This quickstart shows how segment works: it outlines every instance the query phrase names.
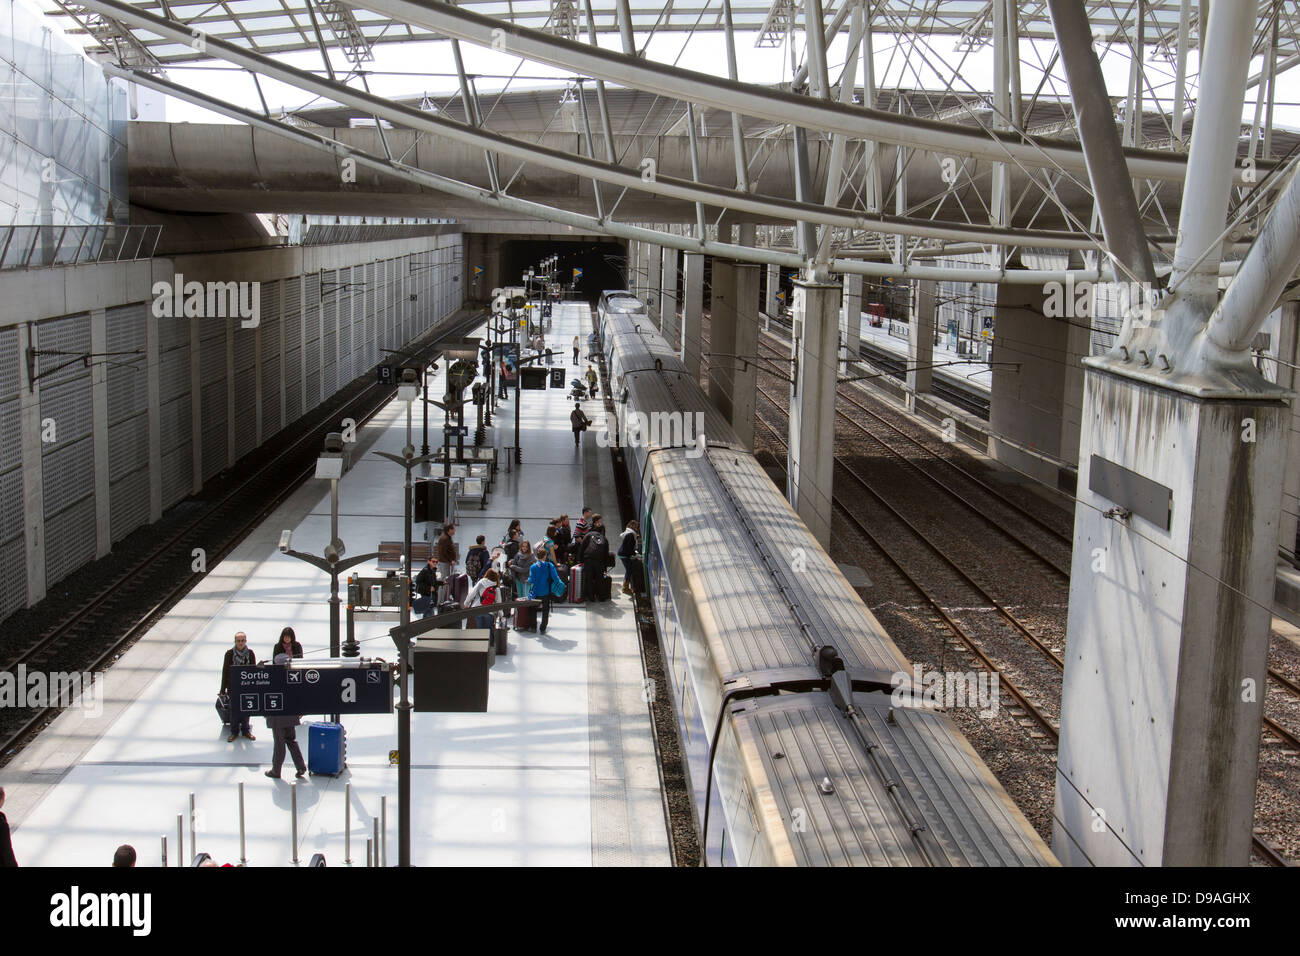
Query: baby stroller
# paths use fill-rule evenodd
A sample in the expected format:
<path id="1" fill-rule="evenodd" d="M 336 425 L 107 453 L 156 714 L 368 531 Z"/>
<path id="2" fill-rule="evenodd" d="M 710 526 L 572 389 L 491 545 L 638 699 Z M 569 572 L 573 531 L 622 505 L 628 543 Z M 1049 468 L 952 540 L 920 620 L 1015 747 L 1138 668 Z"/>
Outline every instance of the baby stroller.
<path id="1" fill-rule="evenodd" d="M 586 400 L 588 396 L 586 387 L 581 379 L 571 379 L 571 390 L 569 397 L 576 400 Z"/>

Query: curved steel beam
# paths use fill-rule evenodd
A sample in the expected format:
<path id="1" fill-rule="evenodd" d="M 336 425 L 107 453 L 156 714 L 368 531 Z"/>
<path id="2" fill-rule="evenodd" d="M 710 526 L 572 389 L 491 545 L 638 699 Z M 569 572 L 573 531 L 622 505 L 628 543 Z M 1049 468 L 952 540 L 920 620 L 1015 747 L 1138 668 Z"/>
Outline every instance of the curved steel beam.
<path id="1" fill-rule="evenodd" d="M 799 269 L 807 265 L 799 255 L 765 248 L 699 240 L 667 232 L 598 219 L 484 189 L 351 147 L 321 134 L 276 121 L 265 116 L 152 75 L 105 64 L 104 71 L 150 89 L 169 95 L 254 127 L 272 132 L 300 145 L 328 153 L 341 159 L 352 158 L 360 165 L 420 184 L 434 190 L 481 203 L 502 212 L 570 226 L 588 233 L 599 234 L 728 259 Z M 837 273 L 901 279 L 927 279 L 966 282 L 1005 282 L 1040 286 L 1050 281 L 1083 280 L 1099 281 L 1107 277 L 1096 269 L 1068 270 L 985 269 L 938 266 L 901 266 L 858 259 L 836 258 L 829 261 L 829 269 Z"/>
<path id="2" fill-rule="evenodd" d="M 588 179 L 595 179 L 618 187 L 748 213 L 777 221 L 791 220 L 919 238 L 980 242 L 989 244 L 1091 250 L 1098 247 L 1097 239 L 1086 234 L 1045 230 L 1028 230 L 863 213 L 814 203 L 766 197 L 663 175 L 644 180 L 641 172 L 590 157 L 579 156 L 470 126 L 322 78 L 222 40 L 204 36 L 201 43 L 209 54 L 295 87 L 409 127 Z M 182 25 L 116 0 L 83 0 L 85 6 L 177 42 L 188 43 L 195 39 L 192 31 Z"/>
<path id="3" fill-rule="evenodd" d="M 1028 137 L 1016 131 L 994 131 L 883 112 L 755 86 L 577 43 L 508 23 L 434 0 L 346 0 L 349 5 L 369 10 L 455 38 L 576 73 L 702 105 L 785 124 L 932 151 L 1037 167 L 1058 168 L 1085 179 L 1088 171 L 1079 144 Z M 1187 162 L 1183 156 L 1152 150 L 1129 148 L 1123 151 L 1131 173 L 1135 178 L 1182 182 Z"/>

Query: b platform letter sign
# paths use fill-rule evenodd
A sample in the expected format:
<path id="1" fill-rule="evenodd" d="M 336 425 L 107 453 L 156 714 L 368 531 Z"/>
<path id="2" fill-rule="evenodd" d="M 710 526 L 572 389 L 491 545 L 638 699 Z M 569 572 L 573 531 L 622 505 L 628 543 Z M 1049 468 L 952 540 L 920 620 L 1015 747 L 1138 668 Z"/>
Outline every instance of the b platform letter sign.
<path id="1" fill-rule="evenodd" d="M 393 684 L 391 669 L 385 664 L 346 665 L 340 666 L 331 662 L 320 666 L 294 665 L 231 666 L 231 712 L 240 716 L 300 716 L 308 714 L 339 714 L 388 713 L 392 712 Z"/>

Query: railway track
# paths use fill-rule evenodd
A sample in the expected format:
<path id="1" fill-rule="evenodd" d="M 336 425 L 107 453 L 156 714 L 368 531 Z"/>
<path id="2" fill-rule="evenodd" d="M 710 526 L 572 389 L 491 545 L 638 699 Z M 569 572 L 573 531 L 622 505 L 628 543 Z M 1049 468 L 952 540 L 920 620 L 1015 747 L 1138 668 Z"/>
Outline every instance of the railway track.
<path id="1" fill-rule="evenodd" d="M 375 384 L 364 389 L 339 409 L 304 426 L 300 435 L 208 507 L 203 513 L 169 535 L 7 661 L 0 669 L 13 672 L 21 665 L 40 670 L 101 671 L 191 589 L 304 482 L 313 476 L 323 430 L 342 417 L 352 417 L 360 426 L 369 421 L 391 400 L 393 386 Z M 16 728 L 6 728 L 0 748 L 0 762 L 8 762 L 32 736 L 57 714 L 59 707 L 43 707 L 26 717 Z M 483 314 L 478 313 L 436 334 L 436 339 L 418 348 L 432 356 L 441 340 L 461 335 L 483 323 Z M 194 543 L 205 542 L 205 570 L 192 571 Z M 250 511 L 250 501 L 260 503 Z M 131 621 L 123 627 L 123 615 Z"/>
<path id="2" fill-rule="evenodd" d="M 837 497 L 831 502 L 836 511 L 883 556 L 886 562 L 924 599 L 971 657 L 997 676 L 1001 686 L 1012 696 L 1016 707 L 1042 734 L 1035 742 L 1044 752 L 1053 752 L 1059 740 L 1059 728 L 1027 691 L 1016 684 L 939 599 L 889 551 L 882 540 Z M 1007 507 L 1021 515 L 1060 544 L 1072 544 L 1072 539 L 998 492 L 978 478 L 933 451 L 840 389 L 837 398 L 844 399 L 855 414 L 847 415 L 837 402 L 836 417 L 886 450 L 888 454 L 906 464 L 990 524 L 995 524 L 969 499 L 912 462 L 873 429 L 864 426 L 859 415 L 882 424 L 938 462 L 975 483 Z M 836 467 L 853 479 L 856 485 L 888 509 L 950 567 L 985 596 L 1020 634 L 1034 645 L 1061 675 L 1064 669 L 1061 657 L 1044 646 L 1040 639 L 990 596 L 933 541 L 893 508 L 855 470 L 837 457 Z M 1043 555 L 1030 543 L 1013 534 L 1006 534 L 1020 549 L 1048 567 L 1062 580 L 1069 581 L 1068 567 Z M 1276 848 L 1257 833 L 1252 835 L 1252 847 L 1262 860 L 1272 866 L 1293 866 Z M 1300 751 L 1300 742 L 1292 732 L 1265 715 L 1262 730 Z M 1270 667 L 1268 674 L 1291 693 L 1300 695 L 1300 687 Z M 781 431 L 760 415 L 758 420 L 780 446 L 789 447 Z M 786 414 L 784 404 L 760 385 L 757 390 L 779 413 Z"/>

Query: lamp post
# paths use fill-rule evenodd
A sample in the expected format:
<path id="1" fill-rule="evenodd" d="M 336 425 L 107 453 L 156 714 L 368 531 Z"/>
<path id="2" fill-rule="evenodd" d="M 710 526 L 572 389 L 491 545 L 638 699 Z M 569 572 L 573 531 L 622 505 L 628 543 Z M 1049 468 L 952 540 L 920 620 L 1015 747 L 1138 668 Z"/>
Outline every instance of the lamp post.
<path id="1" fill-rule="evenodd" d="M 345 547 L 338 534 L 338 483 L 346 469 L 345 444 L 340 433 L 332 431 L 326 435 L 323 453 L 318 457 L 315 477 L 327 479 L 331 481 L 331 534 L 322 556 L 291 550 L 292 530 L 286 530 L 280 535 L 279 552 L 306 562 L 328 574 L 331 582 L 330 611 L 330 657 L 340 656 L 340 600 L 338 590 L 339 573 L 378 556 L 377 552 L 360 555 L 344 562 Z"/>

